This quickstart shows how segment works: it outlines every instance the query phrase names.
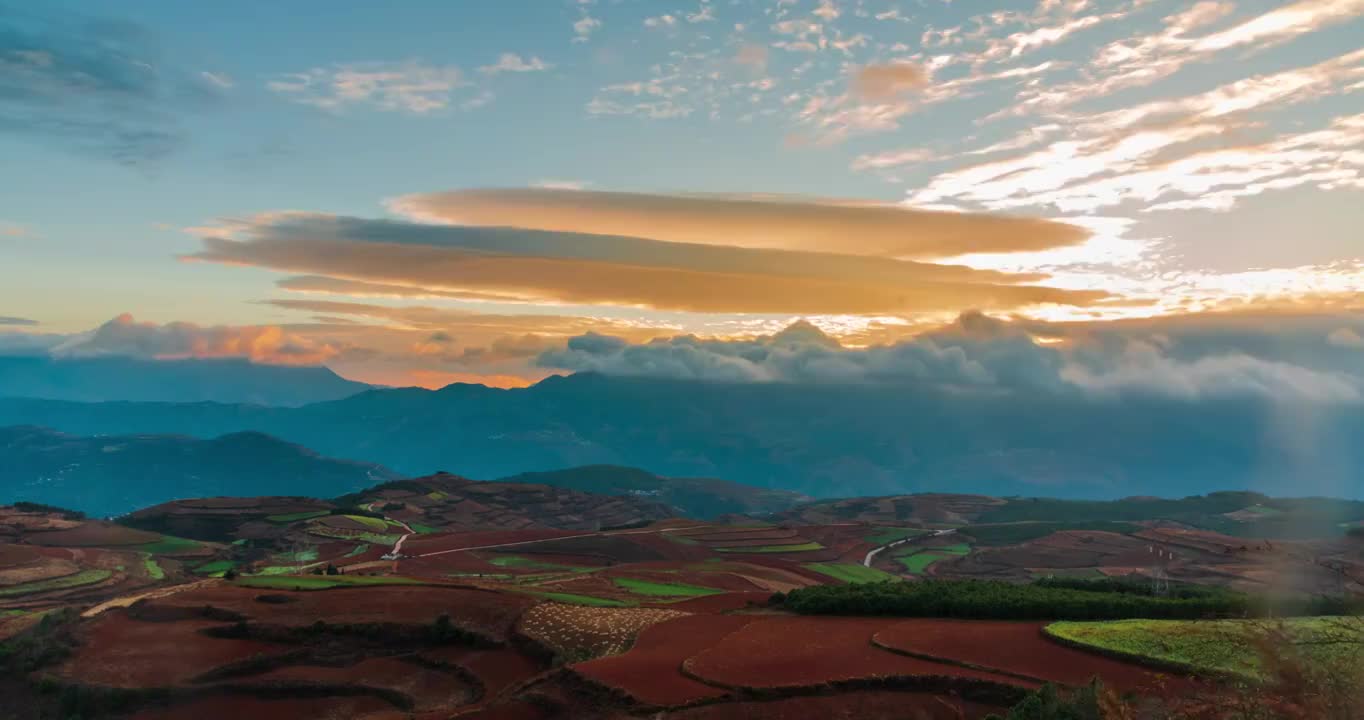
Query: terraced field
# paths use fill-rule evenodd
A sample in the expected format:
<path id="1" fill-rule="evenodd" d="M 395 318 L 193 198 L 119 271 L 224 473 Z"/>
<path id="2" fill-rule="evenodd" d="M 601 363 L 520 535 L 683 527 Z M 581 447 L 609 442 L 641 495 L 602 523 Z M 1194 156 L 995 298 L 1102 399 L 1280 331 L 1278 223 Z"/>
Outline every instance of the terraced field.
<path id="1" fill-rule="evenodd" d="M 38 594 L 80 587 L 100 583 L 110 578 L 113 574 L 111 570 L 95 569 L 87 569 L 70 575 L 34 582 L 4 587 L 0 587 L 0 598 L 5 598 Z"/>

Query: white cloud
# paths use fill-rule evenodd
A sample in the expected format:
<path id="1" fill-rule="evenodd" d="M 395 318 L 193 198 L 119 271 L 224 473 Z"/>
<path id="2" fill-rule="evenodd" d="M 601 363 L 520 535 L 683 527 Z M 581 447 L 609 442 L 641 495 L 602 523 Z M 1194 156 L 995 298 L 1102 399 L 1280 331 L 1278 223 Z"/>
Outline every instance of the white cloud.
<path id="1" fill-rule="evenodd" d="M 851 164 L 852 170 L 885 169 L 934 161 L 940 157 L 934 151 L 924 148 L 909 149 L 859 155 Z"/>
<path id="2" fill-rule="evenodd" d="M 515 72 L 519 73 L 544 71 L 550 69 L 553 65 L 545 62 L 537 56 L 532 56 L 528 59 L 523 58 L 517 53 L 502 53 L 497 63 L 480 67 L 479 71 L 484 74 L 493 75 L 505 72 Z"/>
<path id="3" fill-rule="evenodd" d="M 593 32 L 601 27 L 602 23 L 600 20 L 590 16 L 584 9 L 583 13 L 578 20 L 573 23 L 574 36 L 573 43 L 583 43 L 588 41 Z"/>
<path id="4" fill-rule="evenodd" d="M 235 85 L 235 81 L 229 74 L 218 72 L 203 71 L 199 74 L 203 79 L 221 89 L 232 89 Z"/>
<path id="5" fill-rule="evenodd" d="M 398 64 L 380 63 L 344 64 L 281 76 L 269 82 L 267 88 L 297 102 L 336 112 L 349 106 L 368 106 L 383 110 L 424 114 L 447 107 L 452 103 L 455 92 L 468 84 L 459 68 L 452 66 L 433 66 L 414 61 Z"/>

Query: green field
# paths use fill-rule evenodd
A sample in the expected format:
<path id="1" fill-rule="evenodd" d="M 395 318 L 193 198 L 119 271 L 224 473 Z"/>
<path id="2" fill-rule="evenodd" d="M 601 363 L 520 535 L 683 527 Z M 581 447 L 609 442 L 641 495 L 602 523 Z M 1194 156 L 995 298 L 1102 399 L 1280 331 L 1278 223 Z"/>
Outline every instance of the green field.
<path id="1" fill-rule="evenodd" d="M 599 607 L 628 607 L 633 604 L 623 601 L 568 593 L 552 592 L 532 592 L 533 595 L 546 599 L 569 604 Z"/>
<path id="2" fill-rule="evenodd" d="M 363 554 L 369 550 L 369 545 L 364 543 L 360 543 L 342 557 L 351 558 Z"/>
<path id="3" fill-rule="evenodd" d="M 161 540 L 136 546 L 134 549 L 151 554 L 168 555 L 182 554 L 199 550 L 202 546 L 199 542 L 171 536 L 162 536 Z"/>
<path id="4" fill-rule="evenodd" d="M 929 531 L 917 528 L 880 527 L 864 536 L 866 541 L 878 546 L 888 544 L 899 540 L 924 534 Z"/>
<path id="5" fill-rule="evenodd" d="M 308 529 L 309 533 L 317 536 L 364 542 L 372 544 L 394 545 L 402 535 L 394 534 L 381 534 L 370 532 L 357 533 L 349 531 L 344 531 L 313 524 Z"/>
<path id="6" fill-rule="evenodd" d="M 108 579 L 112 574 L 110 570 L 96 569 L 87 569 L 71 575 L 5 587 L 0 587 L 0 597 L 13 597 L 73 588 L 98 583 Z"/>
<path id="7" fill-rule="evenodd" d="M 274 558 L 275 561 L 283 564 L 289 563 L 298 564 L 309 563 L 317 561 L 319 556 L 317 548 L 309 548 L 309 549 L 286 553 L 277 554 Z"/>
<path id="8" fill-rule="evenodd" d="M 1100 622 L 1058 622 L 1047 626 L 1045 632 L 1059 639 L 1139 660 L 1153 661 L 1198 672 L 1226 674 L 1253 679 L 1261 675 L 1261 659 L 1257 647 L 1271 648 L 1277 657 L 1284 657 L 1295 648 L 1305 662 L 1332 668 L 1335 672 L 1356 673 L 1364 670 L 1364 650 L 1358 642 L 1364 627 L 1357 618 L 1316 617 L 1281 620 L 1123 620 Z"/>
<path id="9" fill-rule="evenodd" d="M 895 576 L 877 569 L 853 563 L 804 563 L 803 567 L 848 583 L 869 583 L 899 580 Z"/>
<path id="10" fill-rule="evenodd" d="M 940 560 L 969 554 L 971 547 L 966 544 L 958 544 L 954 545 L 929 548 L 911 548 L 909 552 L 901 554 L 897 553 L 895 557 L 911 574 L 922 574 L 928 566 Z"/>
<path id="11" fill-rule="evenodd" d="M 408 524 L 412 531 L 419 534 L 430 534 L 440 532 L 441 529 L 419 523 L 413 522 Z"/>
<path id="12" fill-rule="evenodd" d="M 361 576 L 355 575 L 325 576 L 321 575 L 317 576 L 256 575 L 239 577 L 236 583 L 240 586 L 263 589 L 298 590 L 322 590 L 341 587 L 385 585 L 414 585 L 427 584 L 422 580 L 397 576 Z"/>
<path id="13" fill-rule="evenodd" d="M 342 517 L 346 518 L 361 524 L 370 530 L 377 533 L 382 533 L 389 529 L 389 522 L 380 518 L 375 518 L 359 515 L 343 515 Z"/>
<path id="14" fill-rule="evenodd" d="M 235 568 L 236 563 L 230 560 L 216 560 L 196 566 L 193 570 L 195 574 L 219 577 L 223 575 L 227 570 Z"/>
<path id="15" fill-rule="evenodd" d="M 628 578 L 614 578 L 614 582 L 617 586 L 637 594 L 649 596 L 672 597 L 696 597 L 719 594 L 723 591 L 705 587 L 680 583 L 664 583 Z"/>
<path id="16" fill-rule="evenodd" d="M 487 561 L 493 565 L 506 568 L 518 568 L 530 570 L 546 570 L 568 572 L 578 572 L 589 571 L 594 568 L 565 565 L 522 556 L 505 555 L 491 558 Z"/>
<path id="17" fill-rule="evenodd" d="M 822 550 L 824 546 L 815 541 L 798 544 L 743 547 L 725 547 L 715 548 L 716 552 L 733 553 L 770 553 L 803 552 Z"/>
<path id="18" fill-rule="evenodd" d="M 154 580 L 161 580 L 165 579 L 165 572 L 152 555 L 146 553 L 143 558 L 144 567 L 149 577 Z"/>

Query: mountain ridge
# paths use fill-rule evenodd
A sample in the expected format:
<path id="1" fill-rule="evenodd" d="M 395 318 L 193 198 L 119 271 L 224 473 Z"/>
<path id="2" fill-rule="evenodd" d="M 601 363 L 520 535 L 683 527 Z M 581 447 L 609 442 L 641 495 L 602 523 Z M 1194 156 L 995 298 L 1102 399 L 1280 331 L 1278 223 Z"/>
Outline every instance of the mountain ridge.
<path id="1" fill-rule="evenodd" d="M 193 358 L 169 360 L 149 360 L 124 356 L 107 356 L 84 358 L 61 358 L 42 355 L 0 355 L 0 396 L 31 397 L 82 402 L 133 401 L 193 402 L 198 401 L 294 406 L 347 397 L 373 386 L 345 379 L 325 366 L 291 366 L 254 363 L 242 358 Z"/>
<path id="2" fill-rule="evenodd" d="M 1135 495 L 1184 495 L 1236 489 L 1358 497 L 1364 495 L 1348 468 L 1364 466 L 1364 448 L 1350 439 L 1364 434 L 1364 408 L 1343 403 L 1316 409 L 1312 454 L 1300 452 L 1285 434 L 1284 407 L 1243 396 L 1198 403 L 1167 396 L 1094 397 L 1083 394 L 964 393 L 911 385 L 835 385 L 731 384 L 578 374 L 548 379 L 528 388 L 507 390 L 456 384 L 436 391 L 371 389 L 343 399 L 290 408 L 241 405 L 152 403 L 85 404 L 13 398 L 0 399 L 0 424 L 38 424 L 80 434 L 175 431 L 202 438 L 250 428 L 336 456 L 378 462 L 408 477 L 451 466 L 473 477 L 493 478 L 586 465 L 636 466 L 665 477 L 713 477 L 820 497 L 887 495 L 934 491 L 1099 499 Z"/>

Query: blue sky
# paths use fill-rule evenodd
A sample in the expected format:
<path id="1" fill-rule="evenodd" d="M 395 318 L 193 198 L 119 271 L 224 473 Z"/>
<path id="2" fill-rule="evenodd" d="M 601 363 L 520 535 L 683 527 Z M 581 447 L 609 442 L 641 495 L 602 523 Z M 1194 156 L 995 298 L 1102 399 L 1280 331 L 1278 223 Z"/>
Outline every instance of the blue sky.
<path id="1" fill-rule="evenodd" d="M 0 316 L 33 321 L 14 330 L 61 342 L 127 313 L 120 327 L 156 335 L 176 321 L 217 334 L 191 352 L 280 360 L 264 337 L 318 350 L 300 355 L 365 379 L 432 384 L 463 377 L 507 384 L 545 374 L 534 353 L 589 331 L 638 341 L 687 333 L 725 338 L 773 332 L 802 317 L 851 346 L 899 341 L 973 310 L 1049 322 L 1109 322 L 1213 312 L 1355 311 L 1364 282 L 1364 0 L 1235 1 L 1057 0 L 999 3 L 923 0 L 356 2 L 61 2 L 0 4 L 0 263 Z M 583 241 L 583 233 L 634 237 L 606 248 Z M 531 235 L 483 235 L 485 226 L 523 227 Z M 695 197 L 705 200 L 662 207 L 646 196 Z M 258 344 L 218 343 L 235 332 Z"/>

